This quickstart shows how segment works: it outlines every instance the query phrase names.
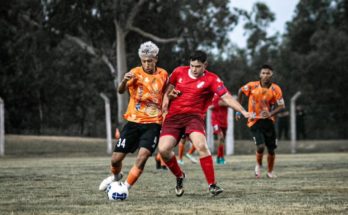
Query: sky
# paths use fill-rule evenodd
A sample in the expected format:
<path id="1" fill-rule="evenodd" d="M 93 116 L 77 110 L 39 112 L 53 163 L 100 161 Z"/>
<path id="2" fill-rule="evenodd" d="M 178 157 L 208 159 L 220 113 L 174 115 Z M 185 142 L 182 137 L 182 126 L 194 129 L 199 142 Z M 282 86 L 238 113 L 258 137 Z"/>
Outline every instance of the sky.
<path id="1" fill-rule="evenodd" d="M 294 14 L 296 5 L 300 0 L 258 0 L 260 1 L 254 0 L 230 0 L 231 7 L 235 7 L 247 10 L 249 13 L 251 10 L 253 5 L 257 2 L 262 2 L 266 4 L 269 8 L 275 15 L 275 20 L 270 26 L 268 30 L 268 35 L 272 35 L 278 31 L 281 35 L 285 30 L 285 23 L 291 20 Z M 236 44 L 241 48 L 246 48 L 246 41 L 247 37 L 242 35 L 244 34 L 243 26 L 243 22 L 239 22 L 237 26 L 229 36 L 232 42 Z"/>

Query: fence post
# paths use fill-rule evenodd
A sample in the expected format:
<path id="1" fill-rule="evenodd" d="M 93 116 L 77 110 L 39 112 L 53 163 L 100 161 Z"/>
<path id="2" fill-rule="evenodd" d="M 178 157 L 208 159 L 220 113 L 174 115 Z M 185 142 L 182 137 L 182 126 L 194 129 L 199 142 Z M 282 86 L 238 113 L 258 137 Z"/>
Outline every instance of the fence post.
<path id="1" fill-rule="evenodd" d="M 5 120 L 4 116 L 5 118 L 4 111 L 4 103 L 2 99 L 0 97 L 0 156 L 4 156 L 5 154 L 5 126 L 4 122 Z"/>
<path id="2" fill-rule="evenodd" d="M 291 152 L 292 154 L 296 153 L 296 101 L 301 94 L 301 92 L 299 91 L 297 92 L 296 92 L 294 96 L 293 95 L 291 99 L 290 110 L 290 120 L 291 144 Z"/>
<path id="3" fill-rule="evenodd" d="M 226 144 L 226 154 L 229 155 L 233 155 L 234 153 L 235 138 L 234 137 L 234 111 L 232 108 L 228 108 L 228 116 L 227 120 L 228 124 L 226 135 L 225 146 Z"/>
<path id="4" fill-rule="evenodd" d="M 206 116 L 206 131 L 207 141 L 208 147 L 211 153 L 213 154 L 215 151 L 214 143 L 213 130 L 211 116 L 212 118 L 212 110 L 209 108 L 208 108 Z"/>
<path id="5" fill-rule="evenodd" d="M 100 93 L 100 96 L 104 99 L 105 105 L 105 111 L 106 119 L 105 117 L 106 122 L 106 126 L 107 142 L 107 153 L 110 154 L 112 153 L 112 143 L 111 126 L 111 120 L 110 105 L 110 101 L 108 97 L 103 93 Z"/>

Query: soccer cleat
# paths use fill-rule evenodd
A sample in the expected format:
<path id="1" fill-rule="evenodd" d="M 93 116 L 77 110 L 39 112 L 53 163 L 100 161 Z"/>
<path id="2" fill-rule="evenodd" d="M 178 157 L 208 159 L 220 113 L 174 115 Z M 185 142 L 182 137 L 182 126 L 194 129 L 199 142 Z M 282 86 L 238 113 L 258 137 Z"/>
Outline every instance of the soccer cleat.
<path id="1" fill-rule="evenodd" d="M 190 159 L 192 163 L 198 163 L 198 161 L 191 155 L 187 153 L 184 155 L 189 159 Z"/>
<path id="2" fill-rule="evenodd" d="M 257 179 L 261 178 L 261 166 L 257 164 L 256 163 L 255 170 L 255 176 Z"/>
<path id="3" fill-rule="evenodd" d="M 103 180 L 99 186 L 99 191 L 105 191 L 109 184 L 113 183 L 112 182 L 121 180 L 123 176 L 123 173 L 119 173 L 118 175 L 113 175 L 109 176 Z"/>
<path id="4" fill-rule="evenodd" d="M 183 165 L 184 165 L 184 161 L 182 160 L 178 160 L 178 164 Z"/>
<path id="5" fill-rule="evenodd" d="M 224 158 L 225 157 L 221 157 L 220 159 L 220 163 L 218 163 L 223 165 L 227 163 L 226 162 Z"/>
<path id="6" fill-rule="evenodd" d="M 274 179 L 278 177 L 272 172 L 268 172 L 267 174 L 267 178 Z"/>
<path id="7" fill-rule="evenodd" d="M 217 184 L 212 184 L 210 185 L 209 186 L 209 191 L 212 196 L 215 196 L 223 192 L 223 189 L 216 185 Z"/>
<path id="8" fill-rule="evenodd" d="M 185 173 L 183 173 L 182 177 L 176 178 L 176 183 L 175 192 L 177 197 L 181 197 L 184 193 L 184 190 L 183 183 L 185 179 Z"/>

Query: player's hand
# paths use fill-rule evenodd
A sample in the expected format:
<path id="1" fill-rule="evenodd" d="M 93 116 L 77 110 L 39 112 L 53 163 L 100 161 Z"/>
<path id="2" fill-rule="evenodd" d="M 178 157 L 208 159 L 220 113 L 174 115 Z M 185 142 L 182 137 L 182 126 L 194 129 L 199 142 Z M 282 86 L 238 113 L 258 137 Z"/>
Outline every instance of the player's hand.
<path id="1" fill-rule="evenodd" d="M 264 119 L 271 117 L 271 116 L 270 112 L 266 111 L 262 111 L 260 114 L 261 118 Z"/>
<path id="2" fill-rule="evenodd" d="M 173 89 L 168 95 L 168 96 L 170 100 L 173 99 L 174 99 L 181 95 L 181 92 L 179 90 Z"/>
<path id="3" fill-rule="evenodd" d="M 133 73 L 134 72 L 129 72 L 125 73 L 123 80 L 124 78 L 124 81 L 127 81 L 135 77 Z"/>
<path id="4" fill-rule="evenodd" d="M 241 118 L 241 113 L 240 112 L 236 112 L 235 117 L 236 121 L 239 121 Z"/>
<path id="5" fill-rule="evenodd" d="M 242 111 L 241 113 L 244 117 L 249 119 L 250 118 L 255 118 L 255 114 L 251 112 Z"/>

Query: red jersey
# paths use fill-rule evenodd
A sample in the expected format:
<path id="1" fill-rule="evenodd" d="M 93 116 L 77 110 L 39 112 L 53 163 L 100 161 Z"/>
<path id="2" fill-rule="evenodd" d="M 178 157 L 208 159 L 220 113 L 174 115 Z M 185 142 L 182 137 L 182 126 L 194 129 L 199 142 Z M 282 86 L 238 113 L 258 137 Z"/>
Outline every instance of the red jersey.
<path id="1" fill-rule="evenodd" d="M 171 75 L 169 79 L 170 84 L 174 85 L 175 89 L 180 91 L 181 93 L 178 97 L 172 100 L 170 104 L 167 117 L 179 114 L 187 113 L 192 114 L 197 114 L 203 117 L 206 113 L 208 106 L 212 103 L 212 99 L 215 93 L 220 96 L 224 95 L 227 91 L 227 90 L 222 81 L 218 76 L 211 72 L 205 70 L 202 76 L 197 78 L 193 77 L 189 73 L 190 66 L 180 66 L 175 69 Z"/>
<path id="2" fill-rule="evenodd" d="M 213 99 L 212 102 L 213 107 L 212 110 L 212 125 L 218 125 L 218 126 L 223 128 L 227 128 L 228 122 L 227 124 L 228 108 L 227 106 L 221 106 L 220 107 L 219 102 L 221 98 L 216 94 L 215 94 Z"/>

